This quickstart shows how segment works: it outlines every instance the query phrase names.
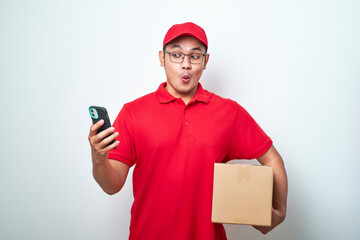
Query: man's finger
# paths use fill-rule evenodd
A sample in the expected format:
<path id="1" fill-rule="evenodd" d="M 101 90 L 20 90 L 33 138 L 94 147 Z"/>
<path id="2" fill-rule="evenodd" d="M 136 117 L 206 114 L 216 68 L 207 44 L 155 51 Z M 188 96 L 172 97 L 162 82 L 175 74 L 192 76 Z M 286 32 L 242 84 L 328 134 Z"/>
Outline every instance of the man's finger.
<path id="1" fill-rule="evenodd" d="M 115 141 L 115 142 L 107 146 L 106 147 L 106 151 L 110 151 L 110 150 L 115 148 L 119 145 L 120 141 Z"/>
<path id="2" fill-rule="evenodd" d="M 110 127 L 106 129 L 97 134 L 97 136 L 96 136 L 98 139 L 100 141 L 109 136 L 113 133 L 115 129 L 113 128 L 115 127 Z"/>
<path id="3" fill-rule="evenodd" d="M 102 119 L 100 120 L 96 123 L 91 125 L 89 136 L 93 136 L 97 134 L 97 130 L 104 124 L 104 120 Z"/>
<path id="4" fill-rule="evenodd" d="M 115 132 L 115 133 L 108 135 L 101 140 L 101 147 L 105 148 L 108 145 L 114 141 L 115 141 L 116 137 L 120 134 L 117 132 Z"/>

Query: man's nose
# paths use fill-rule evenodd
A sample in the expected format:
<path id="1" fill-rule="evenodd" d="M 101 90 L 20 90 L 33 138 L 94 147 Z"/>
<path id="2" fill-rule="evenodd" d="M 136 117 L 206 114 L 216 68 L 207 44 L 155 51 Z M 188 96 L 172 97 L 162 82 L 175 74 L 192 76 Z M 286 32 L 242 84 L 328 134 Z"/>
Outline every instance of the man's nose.
<path id="1" fill-rule="evenodd" d="M 185 69 L 191 69 L 192 65 L 191 67 L 191 64 L 189 56 L 184 56 L 184 58 L 182 64 L 182 68 Z"/>

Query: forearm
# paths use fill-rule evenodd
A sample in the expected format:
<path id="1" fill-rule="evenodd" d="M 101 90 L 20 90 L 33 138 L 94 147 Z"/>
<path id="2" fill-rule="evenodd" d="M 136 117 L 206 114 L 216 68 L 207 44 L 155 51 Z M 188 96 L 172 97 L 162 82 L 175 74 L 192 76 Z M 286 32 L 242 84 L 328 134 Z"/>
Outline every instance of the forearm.
<path id="1" fill-rule="evenodd" d="M 264 165 L 272 166 L 274 172 L 273 195 L 273 208 L 285 214 L 286 212 L 286 206 L 288 186 L 287 180 L 287 176 L 286 172 L 282 158 L 275 148 L 272 146 L 265 154 L 258 158 L 259 162 Z"/>
<path id="2" fill-rule="evenodd" d="M 270 227 L 253 226 L 264 234 L 268 233 L 270 231 L 282 222 L 284 221 L 286 214 L 287 197 L 288 187 L 287 176 L 286 172 L 282 158 L 275 148 L 272 146 L 267 152 L 258 158 L 258 161 L 263 165 L 272 166 L 274 171 L 273 196 L 272 222 Z"/>
<path id="3" fill-rule="evenodd" d="M 126 176 L 120 176 L 120 175 L 113 167 L 108 159 L 100 161 L 97 161 L 93 159 L 93 176 L 104 192 L 111 195 L 116 193 L 120 191 L 124 184 Z"/>
<path id="4" fill-rule="evenodd" d="M 280 160 L 282 161 L 277 161 L 274 165 L 274 174 L 273 195 L 273 207 L 274 209 L 279 211 L 284 219 L 285 219 L 286 211 L 287 199 L 288 185 L 286 172 L 284 166 L 282 159 Z"/>

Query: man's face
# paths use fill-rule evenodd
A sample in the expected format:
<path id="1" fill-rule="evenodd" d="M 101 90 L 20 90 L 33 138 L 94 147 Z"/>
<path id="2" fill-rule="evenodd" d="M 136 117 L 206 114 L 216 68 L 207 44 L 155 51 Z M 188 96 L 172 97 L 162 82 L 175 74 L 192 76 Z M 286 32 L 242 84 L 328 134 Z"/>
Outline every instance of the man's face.
<path id="1" fill-rule="evenodd" d="M 167 84 L 166 88 L 169 93 L 175 97 L 180 97 L 187 102 L 194 96 L 197 90 L 198 82 L 202 74 L 206 67 L 209 57 L 208 53 L 200 64 L 195 64 L 190 62 L 189 56 L 185 56 L 185 57 L 182 63 L 175 63 L 170 60 L 170 55 L 161 51 L 159 53 L 159 57 L 161 64 L 165 69 L 167 80 Z M 202 42 L 193 37 L 185 36 L 183 37 L 179 37 L 172 41 L 168 44 L 165 50 L 168 52 L 173 52 L 189 54 L 205 54 L 205 47 Z"/>

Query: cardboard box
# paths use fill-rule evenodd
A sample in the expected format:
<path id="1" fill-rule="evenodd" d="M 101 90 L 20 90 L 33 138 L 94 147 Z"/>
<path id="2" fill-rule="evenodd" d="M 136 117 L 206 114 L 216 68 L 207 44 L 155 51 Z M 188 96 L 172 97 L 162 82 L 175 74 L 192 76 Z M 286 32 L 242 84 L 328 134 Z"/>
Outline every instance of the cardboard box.
<path id="1" fill-rule="evenodd" d="M 270 166 L 264 166 L 237 164 L 227 164 L 215 163 L 214 176 L 213 198 L 212 213 L 212 222 L 220 223 L 243 224 L 263 226 L 271 226 L 273 182 L 273 168 Z"/>

